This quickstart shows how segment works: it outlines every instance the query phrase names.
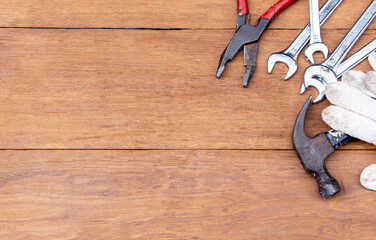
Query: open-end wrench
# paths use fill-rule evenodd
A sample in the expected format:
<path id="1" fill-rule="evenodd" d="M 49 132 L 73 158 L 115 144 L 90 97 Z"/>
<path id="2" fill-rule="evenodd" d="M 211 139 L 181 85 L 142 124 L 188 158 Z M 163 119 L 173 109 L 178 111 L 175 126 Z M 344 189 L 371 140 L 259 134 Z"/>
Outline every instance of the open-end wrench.
<path id="1" fill-rule="evenodd" d="M 267 65 L 269 74 L 273 69 L 276 62 L 281 62 L 286 64 L 289 69 L 284 79 L 286 80 L 293 76 L 296 72 L 298 67 L 296 62 L 299 54 L 304 47 L 308 42 L 310 38 L 310 33 L 311 31 L 310 24 L 308 24 L 291 44 L 288 48 L 280 52 L 271 54 L 268 60 L 268 64 Z M 324 23 L 343 0 L 328 0 L 322 7 L 319 12 L 320 26 Z"/>
<path id="2" fill-rule="evenodd" d="M 352 55 L 342 63 L 341 63 L 337 69 L 337 78 L 339 78 L 346 72 L 350 70 L 368 57 L 372 52 L 376 51 L 376 38 Z"/>
<path id="3" fill-rule="evenodd" d="M 332 72 L 327 72 L 328 76 L 323 77 L 322 75 L 318 75 L 312 74 L 312 78 L 310 82 L 310 86 L 314 86 L 319 92 L 319 96 L 315 99 L 313 103 L 315 103 L 319 102 L 324 98 L 325 92 L 325 86 L 328 82 L 326 80 L 327 78 L 331 78 L 333 73 L 337 79 L 341 77 L 344 73 L 350 70 L 366 58 L 373 52 L 376 51 L 376 38 L 355 53 L 338 66 L 337 70 Z M 304 93 L 304 92 L 306 88 L 304 83 L 302 83 L 301 90 L 301 94 Z"/>
<path id="4" fill-rule="evenodd" d="M 311 33 L 309 46 L 306 48 L 305 53 L 306 59 L 313 64 L 314 64 L 313 54 L 318 51 L 322 52 L 326 60 L 329 51 L 327 46 L 322 42 L 320 29 L 319 10 L 319 4 L 318 0 L 309 0 L 310 16 Z"/>
<path id="5" fill-rule="evenodd" d="M 302 94 L 306 89 L 307 87 L 312 86 L 316 88 L 319 93 L 318 97 L 314 101 L 314 103 L 320 102 L 324 98 L 325 94 L 325 85 L 328 83 L 337 81 L 337 71 L 340 64 L 347 54 L 355 44 L 360 37 L 375 17 L 376 13 L 376 0 L 373 0 L 365 11 L 362 15 L 346 35 L 337 47 L 329 57 L 322 63 L 318 65 L 313 65 L 307 68 L 304 74 L 304 81 L 302 85 L 301 92 Z"/>

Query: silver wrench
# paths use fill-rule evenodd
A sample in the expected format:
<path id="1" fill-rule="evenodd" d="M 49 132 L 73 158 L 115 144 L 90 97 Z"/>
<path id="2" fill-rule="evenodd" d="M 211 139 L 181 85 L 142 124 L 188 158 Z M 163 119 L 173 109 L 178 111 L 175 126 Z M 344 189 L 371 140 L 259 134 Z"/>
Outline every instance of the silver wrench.
<path id="1" fill-rule="evenodd" d="M 345 62 L 341 63 L 337 69 L 337 78 L 339 78 L 346 72 L 350 70 L 361 62 L 369 56 L 372 52 L 376 51 L 376 39 L 375 39 L 369 43 L 361 49 L 359 50 L 347 59 L 346 60 Z"/>
<path id="2" fill-rule="evenodd" d="M 329 51 L 327 46 L 322 42 L 320 29 L 319 12 L 319 4 L 318 0 L 309 0 L 310 16 L 311 33 L 309 46 L 306 48 L 305 53 L 306 59 L 313 64 L 314 64 L 313 54 L 318 51 L 322 52 L 326 60 Z"/>
<path id="3" fill-rule="evenodd" d="M 376 13 L 376 0 L 373 0 L 368 7 L 350 30 L 343 39 L 333 52 L 324 62 L 318 65 L 313 65 L 307 68 L 304 74 L 304 84 L 302 84 L 301 93 L 303 93 L 308 86 L 313 86 L 317 89 L 319 93 L 318 97 L 314 100 L 314 104 L 324 99 L 325 91 L 325 85 L 328 83 L 337 81 L 337 74 L 338 67 L 347 54 L 355 44 L 360 37 L 375 17 Z"/>
<path id="4" fill-rule="evenodd" d="M 298 67 L 296 62 L 299 54 L 306 44 L 309 42 L 311 29 L 308 23 L 306 26 L 293 42 L 288 48 L 278 53 L 274 53 L 269 56 L 267 67 L 268 65 L 268 72 L 271 73 L 273 69 L 276 62 L 281 62 L 286 64 L 289 69 L 284 79 L 286 80 L 293 76 L 296 72 Z M 333 12 L 343 0 L 328 0 L 322 7 L 319 12 L 320 24 L 321 25 L 326 21 Z"/>
<path id="5" fill-rule="evenodd" d="M 361 62 L 369 56 L 372 52 L 376 51 L 376 39 L 375 39 L 369 43 L 355 53 L 345 61 L 339 65 L 336 72 L 334 72 L 336 76 L 337 79 L 341 77 L 344 73 L 350 70 Z M 316 75 L 314 75 L 311 80 L 310 85 L 316 87 L 319 91 L 319 96 L 312 103 L 316 103 L 320 101 L 324 98 L 325 90 L 325 86 L 327 83 L 323 77 Z M 301 89 L 301 93 L 303 93 L 306 89 L 303 82 Z"/>

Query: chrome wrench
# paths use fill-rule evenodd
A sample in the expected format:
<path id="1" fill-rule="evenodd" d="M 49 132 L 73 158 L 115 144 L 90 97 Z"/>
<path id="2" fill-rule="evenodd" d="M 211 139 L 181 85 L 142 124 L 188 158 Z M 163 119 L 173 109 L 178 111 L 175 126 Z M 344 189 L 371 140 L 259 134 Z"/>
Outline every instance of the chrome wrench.
<path id="1" fill-rule="evenodd" d="M 318 0 L 309 0 L 310 16 L 311 33 L 309 46 L 306 48 L 305 53 L 306 59 L 314 65 L 314 61 L 313 54 L 318 51 L 322 52 L 326 60 L 329 51 L 328 48 L 323 42 L 321 38 L 320 26 L 319 15 L 319 4 Z"/>
<path id="2" fill-rule="evenodd" d="M 289 69 L 284 79 L 286 80 L 293 76 L 296 72 L 298 67 L 296 62 L 299 54 L 304 47 L 310 40 L 310 35 L 311 31 L 310 24 L 307 24 L 306 26 L 293 42 L 291 44 L 288 48 L 280 52 L 271 54 L 268 60 L 268 72 L 271 73 L 273 69 L 276 62 L 281 62 L 286 64 Z M 343 0 L 328 0 L 322 7 L 319 12 L 320 26 L 324 23 Z"/>
<path id="3" fill-rule="evenodd" d="M 341 77 L 344 73 L 350 70 L 361 62 L 369 56 L 372 52 L 376 51 L 376 39 L 375 39 L 369 43 L 355 53 L 338 66 L 338 67 L 335 73 L 337 79 Z M 313 86 L 319 89 L 319 93 L 325 94 L 325 85 L 328 83 L 322 77 L 318 76 L 313 76 L 313 78 L 311 81 L 311 86 Z M 316 103 L 320 101 L 325 96 L 318 96 L 313 103 Z M 303 82 L 301 92 L 302 94 L 305 90 L 305 87 Z M 321 99 L 317 101 L 316 100 L 316 99 Z"/>
<path id="4" fill-rule="evenodd" d="M 307 87 L 312 86 L 317 89 L 319 93 L 318 97 L 314 101 L 314 103 L 320 102 L 324 98 L 325 92 L 325 85 L 330 82 L 334 82 L 337 81 L 337 74 L 338 67 L 347 54 L 355 44 L 360 37 L 375 17 L 376 13 L 376 0 L 373 0 L 364 12 L 333 52 L 324 62 L 318 65 L 313 65 L 307 68 L 304 74 L 304 81 L 302 85 L 301 92 L 302 94 L 306 89 Z"/>
<path id="5" fill-rule="evenodd" d="M 376 39 L 375 39 L 369 43 L 361 49 L 348 58 L 345 62 L 341 63 L 337 69 L 337 78 L 339 78 L 346 72 L 350 70 L 361 62 L 369 56 L 372 52 L 376 51 Z"/>

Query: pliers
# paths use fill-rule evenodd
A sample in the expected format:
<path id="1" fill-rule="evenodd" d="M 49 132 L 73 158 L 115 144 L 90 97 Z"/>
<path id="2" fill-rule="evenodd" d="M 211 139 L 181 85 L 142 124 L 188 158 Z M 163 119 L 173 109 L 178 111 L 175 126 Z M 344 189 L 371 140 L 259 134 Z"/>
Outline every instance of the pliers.
<path id="1" fill-rule="evenodd" d="M 223 52 L 221 56 L 216 76 L 219 78 L 225 69 L 225 66 L 241 49 L 244 45 L 244 64 L 246 67 L 246 71 L 243 82 L 243 87 L 247 87 L 250 79 L 256 67 L 257 51 L 258 45 L 258 41 L 260 37 L 266 28 L 278 14 L 284 10 L 292 4 L 298 0 L 281 0 L 279 1 L 271 7 L 259 18 L 257 26 L 249 25 L 248 13 L 247 0 L 237 0 L 237 6 L 238 12 L 236 32 L 232 39 Z"/>

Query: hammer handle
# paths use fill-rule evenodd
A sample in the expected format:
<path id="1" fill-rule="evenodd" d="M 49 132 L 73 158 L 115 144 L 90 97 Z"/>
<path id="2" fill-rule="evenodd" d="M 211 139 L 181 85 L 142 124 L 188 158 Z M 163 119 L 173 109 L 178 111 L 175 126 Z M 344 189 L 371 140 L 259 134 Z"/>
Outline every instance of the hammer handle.
<path id="1" fill-rule="evenodd" d="M 274 19 L 274 17 L 275 17 L 284 10 L 292 4 L 296 2 L 298 0 L 280 0 L 266 11 L 261 17 L 261 19 L 263 19 L 265 18 L 269 20 L 270 21 Z"/>
<path id="2" fill-rule="evenodd" d="M 335 149 L 349 142 L 354 139 L 354 138 L 348 135 L 337 130 L 331 129 L 325 133 L 326 136 L 333 147 Z"/>
<path id="3" fill-rule="evenodd" d="M 247 0 L 237 0 L 237 8 L 238 16 L 242 16 L 246 14 L 248 14 L 248 9 Z"/>

